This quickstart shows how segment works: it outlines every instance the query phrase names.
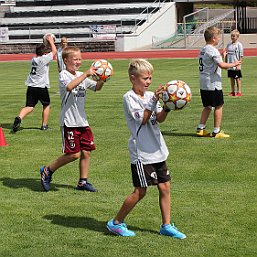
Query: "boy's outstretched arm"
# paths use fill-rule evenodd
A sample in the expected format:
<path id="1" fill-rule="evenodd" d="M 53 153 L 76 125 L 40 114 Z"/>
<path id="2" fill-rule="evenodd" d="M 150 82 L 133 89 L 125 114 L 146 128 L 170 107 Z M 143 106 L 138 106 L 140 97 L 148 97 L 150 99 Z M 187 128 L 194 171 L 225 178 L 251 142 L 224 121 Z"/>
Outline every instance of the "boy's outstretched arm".
<path id="1" fill-rule="evenodd" d="M 223 69 L 226 69 L 239 66 L 240 64 L 241 66 L 241 61 L 235 61 L 237 62 L 230 63 L 222 62 L 218 63 L 218 66 Z"/>

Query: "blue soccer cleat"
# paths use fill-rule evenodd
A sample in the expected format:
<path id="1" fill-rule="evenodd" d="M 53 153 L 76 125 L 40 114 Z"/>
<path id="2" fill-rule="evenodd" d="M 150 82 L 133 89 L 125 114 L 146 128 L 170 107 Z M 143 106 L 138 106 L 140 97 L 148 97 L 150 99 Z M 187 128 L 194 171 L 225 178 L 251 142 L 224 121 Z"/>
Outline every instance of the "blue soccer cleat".
<path id="1" fill-rule="evenodd" d="M 50 190 L 50 184 L 52 177 L 53 172 L 49 171 L 49 170 L 46 166 L 42 166 L 40 169 L 41 180 L 41 184 L 44 190 L 47 192 Z"/>
<path id="2" fill-rule="evenodd" d="M 76 189 L 79 190 L 85 190 L 91 192 L 97 192 L 97 189 L 93 187 L 94 186 L 90 183 L 86 181 L 81 181 L 83 182 L 78 182 Z"/>
<path id="3" fill-rule="evenodd" d="M 111 232 L 119 236 L 130 237 L 137 235 L 132 231 L 128 229 L 126 224 L 125 223 L 115 224 L 114 225 L 114 221 L 112 218 L 107 224 L 107 229 Z"/>
<path id="4" fill-rule="evenodd" d="M 174 225 L 173 223 L 173 225 L 169 224 L 166 225 L 162 226 L 161 225 L 160 234 L 163 235 L 168 236 L 179 239 L 185 239 L 186 237 L 186 235 L 179 231 Z"/>

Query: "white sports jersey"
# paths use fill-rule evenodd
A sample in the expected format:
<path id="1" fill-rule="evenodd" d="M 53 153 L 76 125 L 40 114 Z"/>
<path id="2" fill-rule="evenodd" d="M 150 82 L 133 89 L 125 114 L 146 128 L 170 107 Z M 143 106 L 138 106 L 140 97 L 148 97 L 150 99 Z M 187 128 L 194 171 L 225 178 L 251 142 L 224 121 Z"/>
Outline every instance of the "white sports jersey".
<path id="1" fill-rule="evenodd" d="M 62 47 L 58 48 L 56 55 L 57 61 L 59 65 L 60 71 L 64 70 L 66 69 L 66 65 L 64 63 L 62 56 L 62 48 L 60 48 Z"/>
<path id="2" fill-rule="evenodd" d="M 232 43 L 232 42 L 227 45 L 227 61 L 228 63 L 232 63 L 236 61 L 239 61 L 243 56 L 243 47 L 241 43 L 240 42 Z M 232 70 L 234 70 L 237 68 L 235 67 L 233 67 L 228 69 Z"/>
<path id="3" fill-rule="evenodd" d="M 46 54 L 41 56 L 33 57 L 31 61 L 31 70 L 27 78 L 26 82 L 25 82 L 27 86 L 33 87 L 46 88 L 44 87 L 50 88 L 49 79 L 49 64 L 53 59 L 53 55 L 51 51 L 49 54 Z"/>
<path id="4" fill-rule="evenodd" d="M 128 146 L 130 154 L 130 159 L 132 164 L 135 164 L 138 160 L 145 164 L 159 163 L 166 160 L 169 153 L 166 145 L 162 135 L 160 131 L 159 125 L 156 120 L 156 113 L 161 112 L 162 108 L 158 101 L 154 112 L 148 122 L 144 125 L 142 125 L 142 122 L 145 108 L 150 99 L 153 97 L 153 92 L 145 92 L 144 99 L 140 98 L 133 90 L 129 90 L 123 97 L 123 106 L 124 112 L 129 129 L 131 134 L 129 139 Z"/>
<path id="5" fill-rule="evenodd" d="M 221 69 L 218 65 L 218 63 L 222 62 L 222 58 L 218 50 L 213 46 L 209 44 L 208 44 L 202 48 L 199 54 L 199 60 L 200 82 L 200 89 L 205 90 L 214 91 L 215 89 L 220 90 L 222 89 L 221 74 Z"/>
<path id="6" fill-rule="evenodd" d="M 95 91 L 97 82 L 87 78 L 81 83 L 71 91 L 67 91 L 66 87 L 70 82 L 83 74 L 81 71 L 77 71 L 75 76 L 66 70 L 63 70 L 59 75 L 59 84 L 61 103 L 60 125 L 63 126 L 64 124 L 68 127 L 84 127 L 89 126 L 84 108 L 85 104 L 86 90 L 89 89 Z"/>

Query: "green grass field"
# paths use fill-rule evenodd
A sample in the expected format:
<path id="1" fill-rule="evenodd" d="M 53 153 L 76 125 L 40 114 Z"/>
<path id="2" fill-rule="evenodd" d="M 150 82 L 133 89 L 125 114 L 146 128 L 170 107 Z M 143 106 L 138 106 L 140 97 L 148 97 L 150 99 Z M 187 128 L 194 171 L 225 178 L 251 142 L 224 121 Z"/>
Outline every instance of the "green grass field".
<path id="1" fill-rule="evenodd" d="M 40 131 L 41 119 L 41 106 L 38 104 L 33 113 L 23 120 L 20 131 L 15 134 L 10 133 L 13 120 L 24 105 L 26 88 L 24 82 L 30 67 L 29 62 L 0 63 L 1 98 L 0 120 L 8 146 L 0 148 L 0 257 L 30 257 L 97 256 L 102 257 L 117 256 L 144 257 L 148 256 L 217 257 L 254 257 L 257 253 L 256 237 L 257 217 L 257 208 L 255 202 L 257 198 L 256 183 L 257 179 L 256 168 L 257 118 L 256 83 L 257 79 L 256 68 L 257 58 L 244 58 L 243 69 L 243 98 L 230 98 L 226 96 L 230 91 L 230 86 L 224 70 L 223 75 L 223 87 L 225 98 L 222 127 L 232 137 L 227 140 L 195 137 L 195 129 L 199 121 L 202 108 L 199 91 L 198 63 L 196 59 L 156 59 L 150 60 L 155 68 L 152 90 L 159 84 L 174 79 L 185 80 L 191 87 L 193 94 L 192 102 L 182 111 L 171 112 L 161 128 L 170 152 L 167 162 L 172 175 L 172 215 L 177 227 L 188 236 L 184 241 L 158 235 L 161 220 L 158 202 L 157 187 L 150 187 L 146 196 L 127 218 L 126 222 L 138 235 L 133 238 L 121 238 L 107 233 L 106 222 L 116 214 L 126 196 L 132 192 L 129 157 L 127 146 L 129 133 L 122 110 L 122 96 L 131 87 L 127 77 L 128 60 L 111 60 L 116 73 L 100 92 L 88 94 L 86 110 L 95 138 L 97 149 L 92 155 L 90 170 L 90 181 L 99 189 L 98 193 L 81 192 L 74 190 L 79 174 L 77 161 L 58 170 L 53 177 L 52 190 L 47 193 L 41 191 L 39 166 L 49 163 L 61 155 L 61 135 L 59 129 L 59 119 L 60 103 L 58 92 L 58 79 L 56 62 L 52 63 L 50 69 L 52 110 L 49 125 L 53 129 L 46 131 Z M 207 129 L 213 130 L 213 115 L 209 120 Z M 88 68 L 92 61 L 83 62 L 82 70 Z"/>

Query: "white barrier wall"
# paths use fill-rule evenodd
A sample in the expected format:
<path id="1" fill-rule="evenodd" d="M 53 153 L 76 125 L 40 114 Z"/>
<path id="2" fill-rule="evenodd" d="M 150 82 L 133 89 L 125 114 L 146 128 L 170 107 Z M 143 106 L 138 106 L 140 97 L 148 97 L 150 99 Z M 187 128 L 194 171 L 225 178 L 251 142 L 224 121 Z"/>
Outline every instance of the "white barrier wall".
<path id="1" fill-rule="evenodd" d="M 153 14 L 151 18 L 138 28 L 137 33 L 122 35 L 118 35 L 115 45 L 115 51 L 129 51 L 142 49 L 147 48 L 151 48 L 152 42 L 152 37 L 155 36 L 160 38 L 164 38 L 168 37 L 174 33 L 175 33 L 176 29 L 177 20 L 176 15 L 176 6 L 173 2 L 171 3 L 165 3 L 161 10 Z"/>

